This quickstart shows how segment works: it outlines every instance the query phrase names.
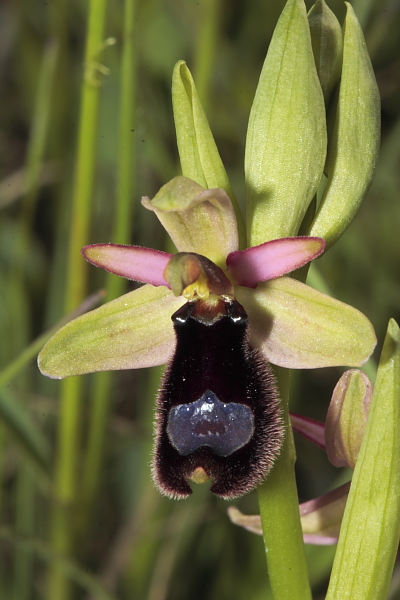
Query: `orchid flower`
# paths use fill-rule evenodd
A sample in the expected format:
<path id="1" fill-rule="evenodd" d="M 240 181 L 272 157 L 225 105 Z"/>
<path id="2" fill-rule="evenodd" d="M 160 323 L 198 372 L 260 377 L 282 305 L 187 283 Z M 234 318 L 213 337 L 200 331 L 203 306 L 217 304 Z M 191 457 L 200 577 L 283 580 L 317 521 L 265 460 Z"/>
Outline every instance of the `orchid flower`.
<path id="1" fill-rule="evenodd" d="M 225 274 L 231 286 L 228 290 L 244 307 L 249 317 L 251 343 L 262 351 L 269 362 L 289 368 L 313 368 L 337 365 L 358 366 L 367 360 L 375 345 L 375 335 L 370 322 L 357 310 L 291 278 L 281 276 L 300 267 L 322 253 L 325 244 L 322 239 L 303 237 L 274 240 L 242 251 L 238 251 L 238 235 L 235 214 L 227 194 L 221 189 L 205 190 L 188 178 L 178 177 L 163 187 L 151 202 L 147 197 L 142 200 L 143 206 L 154 211 L 166 229 L 179 252 L 198 254 L 225 268 Z M 140 368 L 168 363 L 173 355 L 176 340 L 170 316 L 196 291 L 179 290 L 176 296 L 163 276 L 171 254 L 145 248 L 107 244 L 86 246 L 82 253 L 90 262 L 118 275 L 148 284 L 70 322 L 51 339 L 40 354 L 39 367 L 48 377 L 61 378 L 95 371 Z"/>
<path id="2" fill-rule="evenodd" d="M 258 349 L 266 362 L 290 368 L 312 368 L 346 363 L 352 365 L 361 364 L 367 359 L 375 344 L 374 332 L 368 320 L 357 310 L 318 292 L 294 279 L 282 275 L 303 266 L 324 251 L 324 240 L 312 237 L 298 237 L 273 240 L 241 251 L 238 247 L 238 229 L 234 210 L 228 195 L 221 189 L 206 190 L 189 178 L 177 177 L 162 188 L 153 200 L 142 198 L 142 205 L 156 213 L 180 253 L 174 255 L 140 247 L 109 244 L 89 245 L 82 250 L 84 257 L 93 264 L 118 275 L 147 284 L 77 319 L 60 330 L 46 345 L 39 358 L 41 373 L 58 378 L 92 371 L 135 368 L 170 363 L 174 354 L 178 332 L 171 319 L 176 320 L 177 310 L 188 301 L 197 302 L 214 315 L 210 325 L 225 315 L 226 308 L 221 308 L 213 298 L 236 302 L 249 324 L 248 340 L 251 348 Z M 226 457 L 246 444 L 244 469 L 238 469 L 236 453 L 235 469 L 231 469 L 228 460 L 218 463 L 218 459 L 202 458 L 199 464 L 183 458 L 178 469 L 179 455 L 192 454 L 197 445 L 191 447 L 194 437 L 192 430 L 189 446 L 182 444 L 182 424 L 177 414 L 175 426 L 160 417 L 153 470 L 154 478 L 161 491 L 173 497 L 186 497 L 191 491 L 185 480 L 203 481 L 211 477 L 216 480 L 211 490 L 225 498 L 231 498 L 253 489 L 268 473 L 281 447 L 283 431 L 275 398 L 271 399 L 266 415 L 258 417 L 261 424 L 253 426 L 252 413 L 264 400 L 257 399 L 255 382 L 245 384 L 243 394 L 250 404 L 248 430 L 239 434 L 237 430 L 229 432 L 229 448 L 206 438 L 214 451 Z M 172 443 L 174 447 L 175 467 L 173 476 L 163 462 Z M 213 402 L 212 381 L 200 394 L 198 402 Z M 272 381 L 263 396 L 278 397 Z M 189 391 L 178 406 L 187 407 Z M 237 422 L 243 422 L 243 404 L 239 403 L 240 416 Z M 165 414 L 161 396 L 158 414 Z M 219 347 L 214 361 L 222 360 Z M 168 437 L 163 446 L 164 432 L 169 427 Z M 227 402 L 235 392 L 225 392 Z M 230 375 L 222 386 L 227 391 Z M 251 401 L 247 390 L 250 386 L 253 390 Z M 258 360 L 258 371 L 264 372 Z M 178 428 L 175 437 L 172 427 Z M 186 372 L 183 381 L 190 377 Z M 266 379 L 269 373 L 259 376 Z M 193 345 L 200 343 L 194 338 Z"/>

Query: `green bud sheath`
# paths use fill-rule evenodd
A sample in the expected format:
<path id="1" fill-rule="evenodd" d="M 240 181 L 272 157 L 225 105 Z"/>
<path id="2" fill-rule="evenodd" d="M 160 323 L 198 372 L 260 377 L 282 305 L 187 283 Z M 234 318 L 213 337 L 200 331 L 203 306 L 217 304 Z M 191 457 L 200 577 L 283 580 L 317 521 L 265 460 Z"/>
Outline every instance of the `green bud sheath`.
<path id="1" fill-rule="evenodd" d="M 308 207 L 316 191 L 322 175 L 326 153 L 326 133 L 324 101 L 312 51 L 310 30 L 303 0 L 289 0 L 277 24 L 262 71 L 250 115 L 247 135 L 245 157 L 246 203 L 249 245 L 253 246 L 276 238 L 296 235 Z"/>

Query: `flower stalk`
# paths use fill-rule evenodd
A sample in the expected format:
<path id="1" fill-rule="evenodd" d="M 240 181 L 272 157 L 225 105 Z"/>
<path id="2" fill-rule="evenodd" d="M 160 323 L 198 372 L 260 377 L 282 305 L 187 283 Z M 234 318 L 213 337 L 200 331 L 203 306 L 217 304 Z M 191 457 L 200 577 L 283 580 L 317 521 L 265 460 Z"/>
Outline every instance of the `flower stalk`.
<path id="1" fill-rule="evenodd" d="M 290 598 L 297 600 L 312 600 L 309 580 L 299 511 L 298 507 L 299 503 L 295 478 L 294 469 L 296 458 L 293 436 L 289 420 L 289 380 L 290 372 L 285 369 L 277 369 L 277 379 L 282 403 L 286 434 L 281 452 L 272 471 L 266 481 L 258 487 L 258 497 L 269 578 L 274 600 L 283 600 Z"/>

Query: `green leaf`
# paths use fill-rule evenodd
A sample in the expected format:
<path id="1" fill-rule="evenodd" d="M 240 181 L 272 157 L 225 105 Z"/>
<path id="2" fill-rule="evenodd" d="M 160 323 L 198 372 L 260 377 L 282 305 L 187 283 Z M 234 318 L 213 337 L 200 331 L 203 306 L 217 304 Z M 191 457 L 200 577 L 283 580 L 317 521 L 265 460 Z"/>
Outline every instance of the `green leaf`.
<path id="1" fill-rule="evenodd" d="M 374 175 L 378 156 L 380 137 L 380 105 L 379 92 L 361 28 L 351 6 L 347 3 L 347 12 L 344 29 L 343 62 L 338 104 L 332 138 L 329 142 L 326 168 L 328 179 L 324 194 L 313 223 L 308 234 L 324 238 L 328 246 L 332 246 L 347 228 L 357 212 Z"/>
<path id="2" fill-rule="evenodd" d="M 303 0 L 289 0 L 277 24 L 262 71 L 250 115 L 247 137 L 245 158 L 246 198 L 248 237 L 251 247 L 276 238 L 292 236 L 297 234 L 303 218 L 320 182 L 325 161 L 327 143 L 324 100 L 316 69 L 311 43 L 310 31 Z"/>
<path id="3" fill-rule="evenodd" d="M 220 188 L 227 193 L 231 200 L 235 210 L 238 226 L 240 241 L 240 248 L 246 248 L 245 229 L 243 218 L 225 169 L 221 159 L 204 111 L 200 102 L 192 76 L 185 62 L 180 60 L 174 67 L 172 83 L 172 98 L 177 141 L 182 171 L 183 176 L 193 179 L 205 189 Z"/>
<path id="4" fill-rule="evenodd" d="M 226 258 L 229 253 L 238 250 L 238 234 L 237 223 L 234 210 L 229 197 L 222 189 L 217 188 L 209 190 L 205 190 L 193 180 L 185 177 L 176 177 L 162 187 L 153 199 L 143 198 L 141 203 L 148 209 L 154 211 L 165 229 L 180 252 L 194 252 L 207 257 L 222 268 L 226 269 Z"/>
<path id="5" fill-rule="evenodd" d="M 235 287 L 235 296 L 248 312 L 250 325 L 250 339 L 254 345 L 260 347 L 270 361 L 274 364 L 288 368 L 315 368 L 340 365 L 359 366 L 367 360 L 375 347 L 376 339 L 372 325 L 364 315 L 354 308 L 317 291 L 312 288 L 289 277 L 282 277 L 258 285 L 254 291 L 245 288 Z"/>
<path id="6" fill-rule="evenodd" d="M 399 495 L 400 483 L 400 331 L 395 321 L 390 320 L 381 356 L 366 430 L 356 465 L 343 520 L 329 587 L 326 600 L 382 600 L 386 598 L 399 543 L 400 511 Z"/>
<path id="7" fill-rule="evenodd" d="M 341 27 L 336 17 L 327 5 L 324 0 L 317 0 L 309 12 L 308 17 L 310 28 L 313 51 L 318 75 L 326 104 L 328 104 L 333 87 L 339 82 L 342 64 L 342 51 L 343 39 Z"/>
<path id="8" fill-rule="evenodd" d="M 168 288 L 146 285 L 80 317 L 69 323 L 57 332 L 48 342 L 39 355 L 38 364 L 43 374 L 56 379 L 92 372 L 147 367 L 166 363 L 173 354 L 175 339 L 171 316 L 185 301 L 183 297 L 176 298 Z"/>

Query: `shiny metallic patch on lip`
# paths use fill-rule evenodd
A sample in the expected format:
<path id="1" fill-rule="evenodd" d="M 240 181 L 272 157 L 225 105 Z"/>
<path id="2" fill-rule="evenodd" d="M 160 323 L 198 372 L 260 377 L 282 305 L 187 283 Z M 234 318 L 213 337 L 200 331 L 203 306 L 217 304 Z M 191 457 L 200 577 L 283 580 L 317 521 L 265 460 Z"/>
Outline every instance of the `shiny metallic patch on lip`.
<path id="1" fill-rule="evenodd" d="M 254 434 L 254 417 L 252 411 L 248 406 L 234 402 L 222 403 L 211 390 L 207 390 L 197 401 L 187 404 L 182 404 L 171 408 L 168 417 L 167 434 L 170 441 L 179 454 L 185 456 L 190 454 L 202 446 L 210 446 L 218 456 L 228 456 L 248 443 Z"/>

